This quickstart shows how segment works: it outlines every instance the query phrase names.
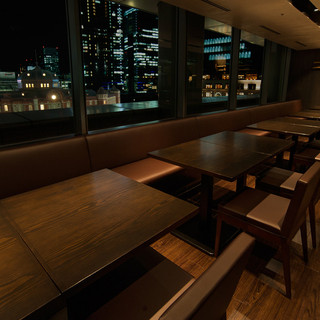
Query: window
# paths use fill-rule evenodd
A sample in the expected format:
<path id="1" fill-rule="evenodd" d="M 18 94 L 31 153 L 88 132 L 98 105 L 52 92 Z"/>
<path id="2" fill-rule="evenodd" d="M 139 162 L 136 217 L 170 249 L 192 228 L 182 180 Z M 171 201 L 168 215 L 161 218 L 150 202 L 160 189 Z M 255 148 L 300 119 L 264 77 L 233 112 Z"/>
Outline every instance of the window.
<path id="1" fill-rule="evenodd" d="M 74 132 L 69 63 L 69 55 L 67 42 L 66 9 L 64 0 L 57 0 L 45 13 L 33 8 L 41 6 L 42 2 L 34 1 L 31 7 L 29 2 L 20 1 L 19 3 L 9 2 L 2 8 L 1 29 L 0 27 L 1 38 L 7 50 L 1 50 L 0 63 L 0 107 L 0 119 L 4 112 L 12 114 L 9 127 L 5 122 L 8 117 L 1 119 L 0 134 L 0 144 L 7 144 L 53 136 L 69 134 Z M 60 109 L 62 108 L 70 108 L 69 116 L 63 119 L 53 113 L 48 113 L 47 109 Z M 57 99 L 50 99 L 54 93 Z"/>
<path id="2" fill-rule="evenodd" d="M 262 78 L 263 53 L 264 51 L 264 39 L 262 38 L 244 31 L 241 31 L 241 35 L 239 51 L 238 76 L 237 101 L 237 107 L 240 107 L 260 104 L 260 97 Z"/>
<path id="3" fill-rule="evenodd" d="M 231 44 L 231 36 L 232 28 L 229 26 L 220 22 L 207 18 L 205 21 L 204 46 L 204 55 L 202 89 L 202 103 L 211 103 L 212 107 L 210 108 L 217 110 L 222 109 L 226 109 L 228 100 L 230 79 Z"/>
<path id="4" fill-rule="evenodd" d="M 156 119 L 158 118 L 157 108 L 153 107 L 158 98 L 158 18 L 156 14 L 147 12 L 136 8 L 129 7 L 110 1 L 93 2 L 81 0 L 81 37 L 83 52 L 83 67 L 87 109 L 89 130 L 93 130 L 103 128 Z M 95 10 L 94 15 L 93 6 Z"/>

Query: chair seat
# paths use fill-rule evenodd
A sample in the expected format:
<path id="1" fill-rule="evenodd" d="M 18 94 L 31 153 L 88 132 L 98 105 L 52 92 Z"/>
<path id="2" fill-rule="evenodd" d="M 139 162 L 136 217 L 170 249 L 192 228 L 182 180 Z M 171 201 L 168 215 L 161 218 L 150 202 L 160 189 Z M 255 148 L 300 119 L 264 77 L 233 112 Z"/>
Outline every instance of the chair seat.
<path id="1" fill-rule="evenodd" d="M 291 197 L 294 191 L 297 181 L 301 178 L 302 174 L 297 172 L 276 167 L 272 167 L 265 172 L 263 174 L 256 182 L 256 187 L 265 191 L 278 194 L 284 196 Z"/>
<path id="2" fill-rule="evenodd" d="M 314 140 L 310 142 L 309 141 L 308 146 L 309 148 L 318 149 L 319 151 L 320 147 L 320 140 Z"/>
<path id="3" fill-rule="evenodd" d="M 234 217 L 239 216 L 248 220 L 252 223 L 259 225 L 259 222 L 274 232 L 280 231 L 286 213 L 290 203 L 290 199 L 289 199 L 265 192 L 260 190 L 248 188 L 235 197 L 235 198 L 224 205 L 219 205 L 219 210 Z"/>

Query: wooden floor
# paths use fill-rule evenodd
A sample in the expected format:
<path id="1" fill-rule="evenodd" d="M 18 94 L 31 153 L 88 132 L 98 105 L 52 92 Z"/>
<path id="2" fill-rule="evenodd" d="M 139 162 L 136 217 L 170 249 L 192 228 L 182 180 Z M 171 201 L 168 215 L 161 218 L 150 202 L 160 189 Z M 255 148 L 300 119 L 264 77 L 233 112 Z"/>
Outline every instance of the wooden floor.
<path id="1" fill-rule="evenodd" d="M 292 298 L 289 299 L 284 296 L 284 282 L 282 270 L 282 265 L 277 259 L 271 259 L 267 266 L 268 272 L 264 272 L 258 268 L 251 267 L 245 270 L 241 278 L 235 293 L 227 311 L 227 319 L 232 320 L 313 320 L 320 319 L 320 201 L 316 207 L 317 217 L 317 248 L 312 250 L 310 234 L 308 229 L 309 262 L 305 264 L 302 258 L 302 248 L 300 242 L 300 238 L 298 234 L 293 241 L 291 247 L 291 268 L 292 290 Z M 191 274 L 197 278 L 214 262 L 215 258 L 211 257 L 189 245 L 169 233 L 152 245 L 153 248 Z"/>

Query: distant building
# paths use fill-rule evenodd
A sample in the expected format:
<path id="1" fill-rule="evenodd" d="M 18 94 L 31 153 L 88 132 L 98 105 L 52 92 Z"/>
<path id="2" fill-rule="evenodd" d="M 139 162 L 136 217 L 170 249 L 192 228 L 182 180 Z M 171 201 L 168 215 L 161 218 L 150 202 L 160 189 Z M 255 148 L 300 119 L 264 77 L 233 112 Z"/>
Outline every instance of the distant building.
<path id="1" fill-rule="evenodd" d="M 18 88 L 18 86 L 15 72 L 0 72 L 0 92 L 16 91 Z"/>
<path id="2" fill-rule="evenodd" d="M 124 50 L 123 43 L 124 39 L 123 32 L 123 13 L 124 9 L 120 4 L 113 2 L 108 2 L 108 62 L 107 77 L 107 81 L 103 83 L 104 88 L 110 88 L 114 86 L 122 90 L 124 85 Z"/>
<path id="3" fill-rule="evenodd" d="M 108 11 L 107 9 L 109 1 L 105 0 L 98 1 L 92 0 L 81 0 L 81 27 L 82 35 L 81 35 L 83 55 L 84 79 L 86 89 L 90 89 L 97 90 L 103 83 L 108 81 L 107 77 L 108 73 L 108 29 L 107 31 L 108 23 Z"/>
<path id="4" fill-rule="evenodd" d="M 42 58 L 43 56 L 43 68 L 55 74 L 61 75 L 60 74 L 59 61 L 59 57 L 58 48 L 43 47 Z"/>
<path id="5" fill-rule="evenodd" d="M 69 108 L 72 106 L 72 102 L 69 91 L 60 88 L 58 79 L 56 75 L 47 70 L 41 69 L 38 65 L 32 70 L 27 70 L 17 77 L 17 90 L 3 92 L 0 96 L 0 112 L 17 112 L 39 110 Z"/>
<path id="6" fill-rule="evenodd" d="M 126 81 L 125 90 L 128 94 L 157 92 L 158 80 L 158 53 L 159 49 L 158 44 L 158 20 L 157 16 L 145 12 L 134 8 L 124 11 L 124 60 L 126 75 Z"/>

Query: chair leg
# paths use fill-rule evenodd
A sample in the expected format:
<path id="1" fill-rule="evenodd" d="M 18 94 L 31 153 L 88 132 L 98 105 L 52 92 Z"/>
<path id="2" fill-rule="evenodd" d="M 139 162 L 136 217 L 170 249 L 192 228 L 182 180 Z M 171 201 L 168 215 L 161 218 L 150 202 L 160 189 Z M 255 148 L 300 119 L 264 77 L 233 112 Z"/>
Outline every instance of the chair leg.
<path id="1" fill-rule="evenodd" d="M 221 318 L 220 320 L 227 320 L 226 313 L 224 313 L 224 314 Z"/>
<path id="2" fill-rule="evenodd" d="M 309 209 L 310 228 L 311 230 L 312 244 L 313 248 L 316 248 L 316 237 L 315 220 L 315 204 L 310 204 Z"/>
<path id="3" fill-rule="evenodd" d="M 216 230 L 215 247 L 215 257 L 218 257 L 219 253 L 220 241 L 221 232 L 222 224 L 222 220 L 218 213 L 216 223 Z"/>
<path id="4" fill-rule="evenodd" d="M 301 225 L 300 230 L 302 243 L 303 253 L 305 263 L 309 262 L 308 261 L 308 250 L 307 239 L 307 235 L 306 222 L 305 222 Z"/>
<path id="5" fill-rule="evenodd" d="M 283 240 L 281 246 L 281 253 L 283 265 L 284 278 L 285 282 L 286 292 L 286 297 L 291 298 L 291 285 L 290 266 L 290 248 L 286 240 Z"/>

